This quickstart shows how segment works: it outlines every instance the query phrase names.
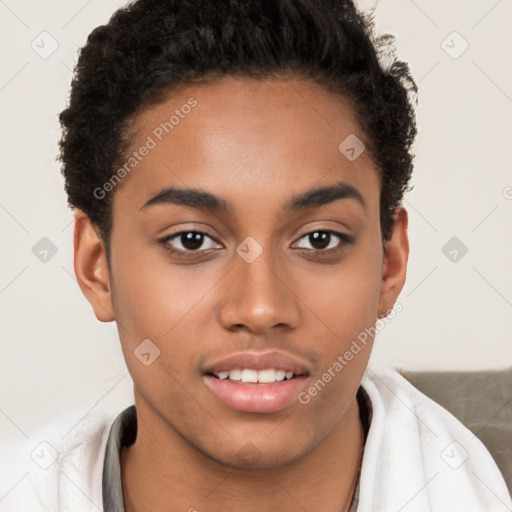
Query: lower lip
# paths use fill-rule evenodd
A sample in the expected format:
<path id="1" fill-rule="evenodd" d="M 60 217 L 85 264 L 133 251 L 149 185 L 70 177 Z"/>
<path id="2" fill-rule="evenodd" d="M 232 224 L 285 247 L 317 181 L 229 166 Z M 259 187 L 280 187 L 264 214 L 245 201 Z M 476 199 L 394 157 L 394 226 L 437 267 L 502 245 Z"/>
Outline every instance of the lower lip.
<path id="1" fill-rule="evenodd" d="M 209 388 L 219 399 L 232 408 L 239 411 L 254 413 L 270 413 L 279 411 L 297 401 L 298 394 L 305 386 L 308 377 L 295 377 L 291 379 L 268 384 L 250 383 L 244 383 L 232 381 L 228 379 L 221 380 L 209 375 L 204 377 L 206 384 Z"/>

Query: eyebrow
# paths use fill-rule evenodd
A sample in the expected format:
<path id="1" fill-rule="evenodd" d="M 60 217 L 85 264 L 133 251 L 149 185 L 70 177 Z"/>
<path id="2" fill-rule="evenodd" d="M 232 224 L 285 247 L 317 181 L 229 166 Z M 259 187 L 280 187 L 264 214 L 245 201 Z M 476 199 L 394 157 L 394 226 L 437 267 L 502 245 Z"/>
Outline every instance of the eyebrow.
<path id="1" fill-rule="evenodd" d="M 144 210 L 151 206 L 169 204 L 184 206 L 220 213 L 231 214 L 232 208 L 227 200 L 204 190 L 187 188 L 166 187 L 144 203 L 140 210 Z M 366 213 L 366 203 L 361 193 L 354 187 L 344 182 L 339 182 L 334 184 L 317 188 L 304 192 L 293 197 L 285 204 L 284 209 L 285 213 L 319 207 L 338 200 L 347 199 L 355 199 L 362 207 Z"/>

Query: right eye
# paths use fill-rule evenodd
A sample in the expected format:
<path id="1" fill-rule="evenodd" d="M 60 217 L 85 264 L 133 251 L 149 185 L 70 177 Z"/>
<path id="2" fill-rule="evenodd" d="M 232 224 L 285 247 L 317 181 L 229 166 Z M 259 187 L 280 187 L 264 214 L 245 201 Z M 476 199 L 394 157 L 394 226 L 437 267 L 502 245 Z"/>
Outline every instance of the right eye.
<path id="1" fill-rule="evenodd" d="M 201 231 L 190 230 L 188 231 L 181 231 L 168 236 L 161 240 L 160 241 L 163 245 L 166 251 L 179 257 L 193 257 L 197 254 L 210 249 L 215 249 L 215 247 L 211 247 L 201 248 L 208 238 L 211 242 L 218 243 L 206 233 Z"/>

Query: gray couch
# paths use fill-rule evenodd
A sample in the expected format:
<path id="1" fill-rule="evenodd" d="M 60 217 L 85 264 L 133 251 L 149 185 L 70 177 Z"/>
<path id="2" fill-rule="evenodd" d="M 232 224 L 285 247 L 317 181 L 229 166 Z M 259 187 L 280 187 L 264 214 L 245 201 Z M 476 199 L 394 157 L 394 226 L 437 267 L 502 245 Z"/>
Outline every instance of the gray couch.
<path id="1" fill-rule="evenodd" d="M 455 416 L 481 440 L 494 458 L 507 483 L 509 491 L 512 495 L 512 368 L 502 371 L 454 372 L 401 372 L 404 377 L 426 395 L 441 405 Z"/>

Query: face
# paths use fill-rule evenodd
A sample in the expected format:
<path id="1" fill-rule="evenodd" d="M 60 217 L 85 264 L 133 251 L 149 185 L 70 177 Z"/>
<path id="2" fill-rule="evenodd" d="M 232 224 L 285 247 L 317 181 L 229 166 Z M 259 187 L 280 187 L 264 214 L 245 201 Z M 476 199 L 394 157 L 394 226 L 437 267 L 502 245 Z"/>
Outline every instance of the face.
<path id="1" fill-rule="evenodd" d="M 100 320 L 116 320 L 126 362 L 134 382 L 138 413 L 156 430 L 169 432 L 209 458 L 234 467 L 276 467 L 301 458 L 318 446 L 341 422 L 355 396 L 370 353 L 371 339 L 356 352 L 353 343 L 363 331 L 375 324 L 378 314 L 390 310 L 403 283 L 405 248 L 403 213 L 396 224 L 402 229 L 388 244 L 389 255 L 383 253 L 379 214 L 380 180 L 367 150 L 351 160 L 338 147 L 348 136 L 366 140 L 346 99 L 309 82 L 244 80 L 227 77 L 208 84 L 173 91 L 164 102 L 141 113 L 135 120 L 130 170 L 114 190 L 111 244 L 111 274 L 106 275 L 105 259 L 99 259 L 89 282 L 79 279 Z M 283 372 L 293 372 L 293 377 L 281 380 Z M 87 236 L 78 230 L 75 241 Z M 80 252 L 76 264 L 80 273 Z"/>

